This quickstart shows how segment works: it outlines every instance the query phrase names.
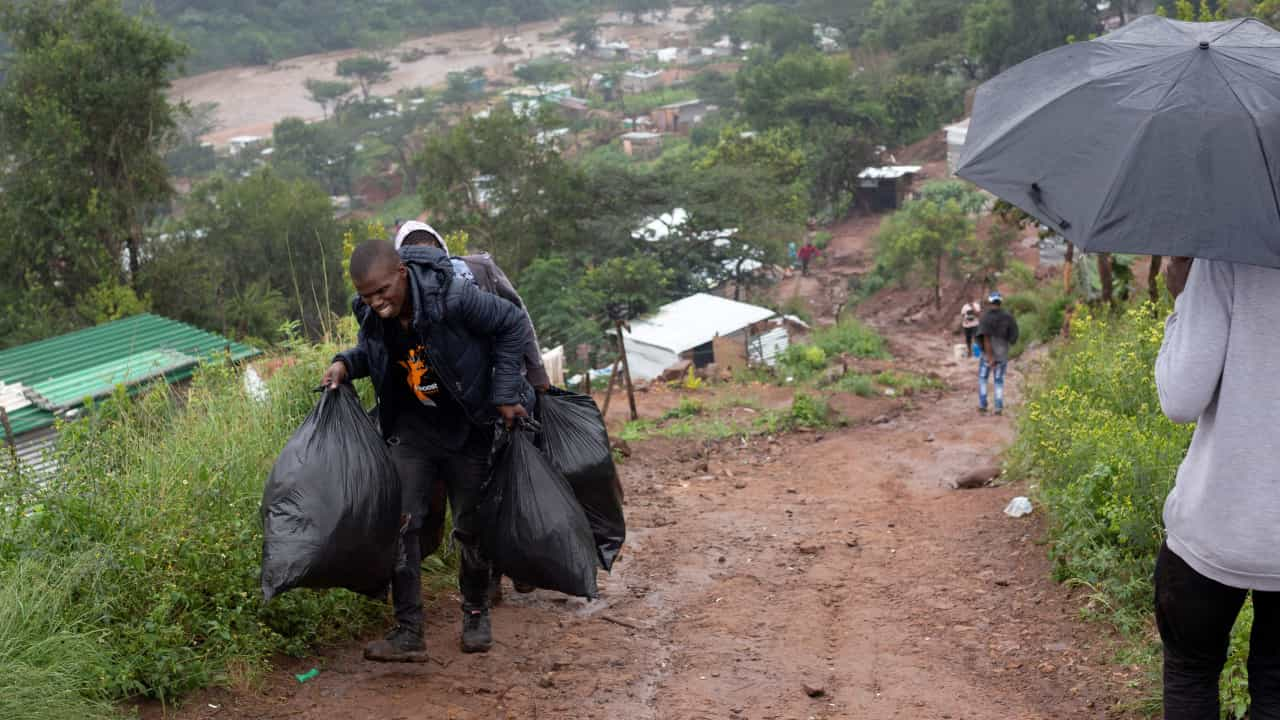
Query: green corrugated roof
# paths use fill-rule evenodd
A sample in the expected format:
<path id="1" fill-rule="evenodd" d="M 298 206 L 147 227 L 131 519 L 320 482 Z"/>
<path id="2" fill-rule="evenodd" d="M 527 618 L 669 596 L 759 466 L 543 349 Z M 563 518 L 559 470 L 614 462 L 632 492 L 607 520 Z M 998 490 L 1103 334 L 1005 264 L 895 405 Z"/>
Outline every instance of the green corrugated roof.
<path id="1" fill-rule="evenodd" d="M 0 352 L 0 381 L 20 384 L 35 391 L 43 405 L 60 410 L 80 405 L 86 397 L 99 397 L 121 383 L 134 387 L 146 380 L 163 376 L 170 383 L 190 378 L 200 361 L 227 359 L 238 361 L 261 354 L 257 349 L 173 320 L 149 314 L 143 314 L 6 350 Z M 16 435 L 53 424 L 53 415 L 45 409 L 28 406 L 9 415 Z"/>
<path id="2" fill-rule="evenodd" d="M 52 426 L 55 421 L 55 416 L 50 412 L 41 409 L 33 405 L 9 413 L 10 422 L 15 436 L 20 436 L 28 432 Z"/>

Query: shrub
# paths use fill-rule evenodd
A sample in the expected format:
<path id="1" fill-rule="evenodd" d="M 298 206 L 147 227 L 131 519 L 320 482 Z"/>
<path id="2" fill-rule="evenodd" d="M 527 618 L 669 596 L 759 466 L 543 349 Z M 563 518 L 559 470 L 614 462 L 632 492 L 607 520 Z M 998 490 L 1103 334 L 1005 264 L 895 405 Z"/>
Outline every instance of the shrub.
<path id="1" fill-rule="evenodd" d="M 181 403 L 165 385 L 131 398 L 121 393 L 88 409 L 85 417 L 63 427 L 60 443 L 60 473 L 35 493 L 11 485 L 0 494 L 0 505 L 16 511 L 0 529 L 0 567 L 12 573 L 18 558 L 30 557 L 53 566 L 81 556 L 93 557 L 99 569 L 93 591 L 80 595 L 78 608 L 94 620 L 85 630 L 98 633 L 112 660 L 92 682 L 114 698 L 144 696 L 169 700 L 198 687 L 227 684 L 261 674 L 275 653 L 302 654 L 315 643 L 359 634 L 385 613 L 384 606 L 343 591 L 293 591 L 263 607 L 259 581 L 262 536 L 259 509 L 264 483 L 278 452 L 316 401 L 311 391 L 334 348 L 296 348 L 294 365 L 286 365 L 268 382 L 269 400 L 261 403 L 250 398 L 234 368 L 206 367 L 197 374 Z M 66 628 L 79 617 L 69 613 Z M 12 602 L 12 596 L 0 596 L 0 603 Z"/>
<path id="2" fill-rule="evenodd" d="M 836 391 L 850 393 L 863 397 L 870 397 L 878 394 L 876 384 L 869 376 L 856 373 L 850 373 L 843 376 L 832 386 Z"/>
<path id="3" fill-rule="evenodd" d="M 696 417 L 704 413 L 705 407 L 703 402 L 695 398 L 683 397 L 678 406 L 666 412 L 663 416 L 664 420 L 671 419 Z"/>
<path id="4" fill-rule="evenodd" d="M 1163 540 L 1162 507 L 1191 439 L 1192 428 L 1171 423 L 1161 412 L 1152 369 L 1163 338 L 1163 325 L 1147 304 L 1113 318 L 1077 316 L 1072 325 L 1072 341 L 1052 358 L 1042 379 L 1029 390 L 1027 403 L 1018 420 L 1019 437 L 1010 455 L 1011 471 L 1038 479 L 1038 492 L 1050 519 L 1050 552 L 1058 579 L 1087 586 L 1092 592 L 1091 613 L 1113 623 L 1138 646 L 1148 644 L 1154 561 Z M 1242 708 L 1243 643 L 1247 637 L 1250 616 L 1246 613 L 1237 624 L 1223 687 L 1225 708 Z"/>
<path id="5" fill-rule="evenodd" d="M 851 315 L 846 315 L 836 325 L 818 330 L 813 333 L 811 339 L 812 344 L 823 349 L 828 356 L 837 356 L 845 352 L 855 357 L 875 359 L 891 359 L 884 340 L 879 334 Z"/>

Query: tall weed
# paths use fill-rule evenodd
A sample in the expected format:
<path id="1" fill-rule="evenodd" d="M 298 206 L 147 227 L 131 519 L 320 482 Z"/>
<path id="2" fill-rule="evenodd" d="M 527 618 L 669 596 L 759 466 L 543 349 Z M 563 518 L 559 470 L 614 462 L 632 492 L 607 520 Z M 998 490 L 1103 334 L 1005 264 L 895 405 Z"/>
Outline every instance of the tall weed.
<path id="1" fill-rule="evenodd" d="M 48 566 L 34 559 L 22 558 L 0 572 L 0 718 L 21 718 L 25 720 L 104 719 L 117 716 L 102 689 L 102 682 L 110 668 L 112 658 L 102 641 L 102 632 L 93 629 L 84 595 L 93 591 L 90 563 L 75 561 Z"/>

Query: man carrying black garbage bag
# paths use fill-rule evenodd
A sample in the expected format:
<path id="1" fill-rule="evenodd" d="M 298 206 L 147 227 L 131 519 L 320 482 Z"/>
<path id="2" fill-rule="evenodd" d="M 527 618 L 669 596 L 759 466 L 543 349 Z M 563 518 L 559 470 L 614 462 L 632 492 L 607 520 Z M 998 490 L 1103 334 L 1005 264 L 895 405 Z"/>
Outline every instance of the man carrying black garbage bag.
<path id="1" fill-rule="evenodd" d="M 443 478 L 453 513 L 454 536 L 461 553 L 459 584 L 463 599 L 462 648 L 464 652 L 487 652 L 492 642 L 486 594 L 491 570 L 479 544 L 478 507 L 489 474 L 493 426 L 500 419 L 509 425 L 533 407 L 535 394 L 522 375 L 523 351 L 528 339 L 527 325 L 518 307 L 455 276 L 452 264 L 444 251 L 419 253 L 403 262 L 391 243 L 373 239 L 354 249 L 349 272 L 359 296 L 352 305 L 360 327 L 357 346 L 338 355 L 323 377 L 329 389 L 356 378 L 370 376 L 379 400 L 380 424 L 402 483 L 403 541 L 391 587 L 397 623 L 385 639 L 369 644 L 364 653 L 368 660 L 419 663 L 427 659 L 423 637 L 420 534 L 434 479 Z"/>

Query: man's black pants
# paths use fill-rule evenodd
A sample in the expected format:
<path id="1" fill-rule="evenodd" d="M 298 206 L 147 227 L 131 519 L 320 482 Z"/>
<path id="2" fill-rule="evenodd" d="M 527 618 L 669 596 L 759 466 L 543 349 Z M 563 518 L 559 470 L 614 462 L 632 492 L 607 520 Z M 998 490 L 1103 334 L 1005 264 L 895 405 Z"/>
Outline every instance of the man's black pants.
<path id="1" fill-rule="evenodd" d="M 453 515 L 453 536 L 460 550 L 461 562 L 459 582 L 464 608 L 486 607 L 490 567 L 480 548 L 479 504 L 490 473 L 491 438 L 488 433 L 472 427 L 468 441 L 460 451 L 447 450 L 408 428 L 402 433 L 398 432 L 389 439 L 389 450 L 402 484 L 402 513 L 408 516 L 392 582 L 392 598 L 398 624 L 420 629 L 424 626 L 421 592 L 421 561 L 439 546 L 446 493 Z"/>
<path id="2" fill-rule="evenodd" d="M 1155 575 L 1156 620 L 1164 646 L 1163 693 L 1166 720 L 1219 720 L 1219 677 L 1227 659 L 1231 630 L 1249 591 L 1227 586 L 1200 575 L 1165 545 L 1158 556 Z M 1252 703 L 1249 717 L 1253 720 L 1280 720 L 1280 593 L 1253 591 L 1254 618 L 1247 669 Z"/>

